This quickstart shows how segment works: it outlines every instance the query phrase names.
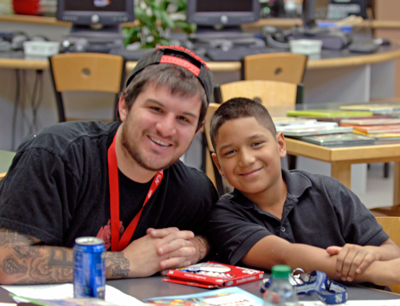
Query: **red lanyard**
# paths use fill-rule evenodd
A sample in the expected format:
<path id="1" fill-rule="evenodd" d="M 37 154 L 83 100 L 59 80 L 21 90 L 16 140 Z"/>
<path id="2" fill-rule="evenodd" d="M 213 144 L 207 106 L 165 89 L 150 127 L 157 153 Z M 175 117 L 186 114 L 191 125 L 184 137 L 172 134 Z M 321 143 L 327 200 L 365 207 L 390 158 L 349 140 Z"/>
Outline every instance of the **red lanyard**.
<path id="1" fill-rule="evenodd" d="M 109 177 L 110 199 L 111 236 L 111 251 L 122 251 L 129 243 L 136 228 L 144 207 L 155 191 L 163 179 L 163 170 L 158 171 L 154 178 L 141 209 L 128 226 L 119 240 L 119 225 L 120 221 L 119 214 L 119 191 L 118 168 L 116 153 L 115 148 L 116 135 L 115 135 L 112 143 L 108 150 L 108 163 Z"/>

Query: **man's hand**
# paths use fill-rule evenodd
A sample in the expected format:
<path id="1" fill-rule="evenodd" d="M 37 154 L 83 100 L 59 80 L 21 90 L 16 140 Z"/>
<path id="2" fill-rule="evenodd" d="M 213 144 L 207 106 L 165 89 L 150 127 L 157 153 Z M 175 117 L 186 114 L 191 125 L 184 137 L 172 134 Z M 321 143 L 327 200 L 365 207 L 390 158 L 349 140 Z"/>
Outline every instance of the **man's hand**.
<path id="1" fill-rule="evenodd" d="M 192 242 L 188 241 L 194 237 L 193 231 L 181 231 L 176 228 L 155 229 L 149 228 L 146 235 L 134 241 L 122 251 L 123 257 L 129 261 L 129 270 L 128 275 L 118 275 L 119 271 L 118 263 L 120 262 L 120 257 L 116 253 L 112 253 L 107 256 L 107 260 L 108 276 L 114 278 L 126 276 L 131 277 L 144 277 L 152 275 L 162 270 L 186 266 L 191 264 L 191 258 L 195 255 L 196 250 Z"/>
<path id="2" fill-rule="evenodd" d="M 345 244 L 343 247 L 333 246 L 327 248 L 326 250 L 330 256 L 337 255 L 336 268 L 336 274 L 340 277 L 342 281 L 348 281 L 350 282 L 354 280 L 356 274 L 360 274 L 375 261 L 380 260 L 380 254 L 377 250 L 377 247 L 369 246 L 362 246 L 351 244 Z"/>

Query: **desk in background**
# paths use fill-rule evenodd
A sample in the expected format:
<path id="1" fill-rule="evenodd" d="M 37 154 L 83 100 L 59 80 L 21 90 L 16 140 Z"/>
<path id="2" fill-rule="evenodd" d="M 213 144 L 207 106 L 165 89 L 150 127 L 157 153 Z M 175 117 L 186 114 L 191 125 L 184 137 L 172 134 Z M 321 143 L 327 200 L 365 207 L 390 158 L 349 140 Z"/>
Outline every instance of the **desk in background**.
<path id="1" fill-rule="evenodd" d="M 395 60 L 400 58 L 400 48 L 396 46 L 388 47 L 375 54 L 363 55 L 351 54 L 347 51 L 323 50 L 320 59 L 309 59 L 304 79 L 305 91 L 304 103 L 311 103 L 341 101 L 345 102 L 368 101 L 375 98 L 388 98 L 393 97 Z M 17 87 L 17 79 L 22 77 L 16 75 L 18 70 L 27 81 L 21 85 L 21 89 L 28 97 L 33 91 L 34 81 L 37 76 L 36 71 L 43 71 L 43 97 L 37 112 L 39 129 L 56 123 L 57 119 L 54 94 L 51 85 L 48 70 L 48 64 L 46 60 L 26 60 L 22 58 L 11 58 L 6 54 L 0 51 L 0 81 L 2 85 L 0 92 L 0 107 L 2 111 L 0 123 L 1 139 L 5 140 L 0 144 L 0 149 L 7 150 L 13 150 L 27 134 L 25 123 L 21 124 L 22 118 L 30 119 L 29 105 L 26 105 L 25 116 L 18 115 L 15 145 L 13 149 L 9 133 L 12 122 Z M 41 34 L 48 36 L 51 40 L 60 40 L 69 33 L 71 23 L 58 21 L 53 17 L 26 16 L 20 15 L 0 15 L 0 24 L 3 31 L 22 31 L 31 36 Z M 87 106 L 76 96 L 71 97 L 72 117 L 113 119 L 109 115 L 109 105 L 103 95 L 84 95 L 83 100 L 92 102 Z M 220 84 L 240 80 L 240 62 L 208 62 L 210 69 L 214 72 L 215 82 Z M 259 32 L 262 26 L 269 25 L 280 27 L 290 27 L 302 24 L 301 19 L 262 19 L 255 23 L 243 25 L 244 32 Z M 356 26 L 358 30 L 370 26 L 374 28 L 400 28 L 400 22 L 371 22 L 367 21 Z M 130 72 L 137 63 L 128 61 L 126 70 Z M 134 22 L 124 24 L 124 26 L 134 25 Z"/>
<path id="2" fill-rule="evenodd" d="M 295 139 L 285 136 L 287 153 L 293 155 L 324 162 L 330 164 L 330 176 L 334 177 L 350 189 L 352 176 L 351 165 L 356 164 L 363 164 L 366 171 L 366 164 L 373 163 L 377 163 L 394 162 L 394 184 L 393 205 L 400 204 L 400 143 L 390 144 L 380 144 L 369 146 L 356 146 L 332 148 L 322 146 Z M 301 105 L 289 106 L 267 107 L 272 117 L 285 117 L 288 110 L 300 109 L 338 109 L 341 105 L 350 103 L 321 103 L 313 105 Z M 353 189 L 356 194 L 366 186 L 366 173 L 363 177 L 357 171 L 353 171 L 353 175 L 358 175 L 358 183 L 363 186 Z M 317 169 L 305 169 L 300 166 L 300 169 L 313 172 Z M 375 101 L 372 103 L 379 103 L 379 101 Z M 387 102 L 387 100 L 382 100 L 382 102 Z M 323 174 L 329 175 L 328 172 Z"/>
<path id="3" fill-rule="evenodd" d="M 394 85 L 394 61 L 400 57 L 400 47 L 396 46 L 383 47 L 378 53 L 365 55 L 350 54 L 348 50 L 339 51 L 333 50 L 323 50 L 320 59 L 312 59 L 308 60 L 304 81 L 305 95 L 304 100 L 306 104 L 337 101 L 350 102 L 369 101 L 376 98 L 388 98 L 393 97 Z M 47 60 L 27 60 L 23 58 L 9 58 L 6 53 L 0 53 L 0 81 L 2 85 L 0 92 L 0 107 L 2 111 L 0 123 L 1 138 L 5 140 L 1 144 L 0 149 L 7 150 L 16 148 L 11 148 L 10 129 L 12 122 L 18 80 L 23 78 L 17 74 L 22 74 L 26 81 L 20 84 L 22 92 L 29 96 L 33 91 L 34 81 L 37 77 L 36 71 L 43 71 L 43 97 L 39 108 L 36 114 L 41 128 L 57 123 L 57 115 L 55 99 L 49 76 Z M 74 95 L 67 102 L 73 112 L 70 116 L 78 118 L 99 118 L 112 119 L 110 115 L 110 107 L 104 94 L 90 95 Z M 220 84 L 240 80 L 241 62 L 208 62 L 209 67 L 213 71 L 216 84 Z M 26 130 L 16 131 L 17 136 L 15 140 L 17 146 L 26 135 Z M 129 74 L 137 62 L 128 62 L 126 67 Z M 25 116 L 26 120 L 30 120 L 29 105 L 26 105 Z M 17 126 L 21 126 L 22 117 L 19 113 Z"/>

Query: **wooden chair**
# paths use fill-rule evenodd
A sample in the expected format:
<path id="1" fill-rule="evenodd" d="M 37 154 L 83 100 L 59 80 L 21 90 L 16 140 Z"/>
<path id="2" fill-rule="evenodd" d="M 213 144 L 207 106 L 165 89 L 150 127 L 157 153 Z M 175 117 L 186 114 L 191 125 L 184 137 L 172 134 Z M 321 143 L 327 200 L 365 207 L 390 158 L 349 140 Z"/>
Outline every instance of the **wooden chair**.
<path id="1" fill-rule="evenodd" d="M 242 80 L 268 80 L 292 83 L 297 84 L 302 84 L 304 77 L 308 58 L 306 55 L 285 52 L 281 53 L 269 53 L 245 56 L 241 63 L 241 76 Z M 296 169 L 297 157 L 289 154 L 287 156 L 289 169 Z M 303 97 L 298 100 L 300 104 L 303 100 Z M 300 95 L 304 95 L 302 91 Z"/>
<path id="2" fill-rule="evenodd" d="M 217 168 L 212 160 L 211 154 L 215 151 L 214 150 L 211 140 L 210 133 L 209 134 L 210 128 L 210 124 L 211 118 L 214 113 L 218 108 L 221 104 L 214 103 L 210 103 L 208 107 L 207 112 L 205 117 L 204 128 L 204 132 L 206 140 L 206 145 L 205 147 L 207 152 L 206 157 L 206 161 L 205 172 L 206 174 L 214 184 L 220 196 L 228 192 L 226 180 L 220 175 Z"/>
<path id="3" fill-rule="evenodd" d="M 63 99 L 63 92 L 72 91 L 92 91 L 114 93 L 115 95 L 114 107 L 112 109 L 113 118 L 116 119 L 116 109 L 119 98 L 118 95 L 123 89 L 125 78 L 125 67 L 126 61 L 122 56 L 116 55 L 97 53 L 67 53 L 63 54 L 59 54 L 49 57 L 50 69 L 53 86 L 55 91 L 59 122 L 64 122 L 68 120 L 66 117 Z"/>
<path id="4" fill-rule="evenodd" d="M 304 76 L 306 69 L 307 59 L 307 55 L 288 53 L 265 53 L 267 54 L 248 55 L 242 60 L 241 71 L 242 80 L 271 80 L 299 84 L 303 83 Z"/>
<path id="5" fill-rule="evenodd" d="M 296 104 L 302 103 L 303 97 L 303 84 L 294 84 L 285 82 L 262 80 L 244 80 L 242 81 L 233 82 L 215 86 L 214 92 L 214 98 L 217 103 L 222 103 L 234 97 L 243 97 L 256 100 L 265 106 L 295 105 Z"/>
<path id="6" fill-rule="evenodd" d="M 400 217 L 376 217 L 376 219 L 381 226 L 382 226 L 384 230 L 397 245 L 400 246 Z M 398 293 L 400 293 L 400 284 L 397 285 L 389 286 L 392 291 Z"/>
<path id="7" fill-rule="evenodd" d="M 243 97 L 256 100 L 265 106 L 288 105 L 294 105 L 302 99 L 302 84 L 297 84 L 273 81 L 258 80 L 252 81 L 243 81 L 239 81 L 216 86 L 214 90 L 214 97 L 217 103 L 210 103 L 205 119 L 204 131 L 206 138 L 208 155 L 206 153 L 206 173 L 214 183 L 220 195 L 232 190 L 228 183 L 219 173 L 211 159 L 210 155 L 214 151 L 209 134 L 210 122 L 212 115 L 219 106 L 222 103 L 234 97 Z"/>

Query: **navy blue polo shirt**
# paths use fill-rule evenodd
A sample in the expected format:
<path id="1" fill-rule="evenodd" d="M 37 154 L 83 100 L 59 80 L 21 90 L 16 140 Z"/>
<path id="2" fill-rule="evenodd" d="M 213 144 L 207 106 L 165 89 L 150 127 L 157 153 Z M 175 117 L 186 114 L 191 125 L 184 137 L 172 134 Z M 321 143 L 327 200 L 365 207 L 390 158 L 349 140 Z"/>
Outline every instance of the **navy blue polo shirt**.
<path id="1" fill-rule="evenodd" d="M 347 243 L 378 246 L 389 238 L 375 218 L 354 193 L 337 180 L 328 176 L 313 174 L 298 170 L 282 170 L 282 174 L 287 186 L 287 196 L 283 210 L 282 219 L 262 210 L 236 190 L 221 197 L 213 210 L 208 226 L 208 235 L 213 245 L 222 259 L 231 264 L 237 264 L 248 251 L 260 240 L 269 235 L 276 235 L 292 243 L 301 243 L 323 248 L 334 245 L 341 246 Z"/>

